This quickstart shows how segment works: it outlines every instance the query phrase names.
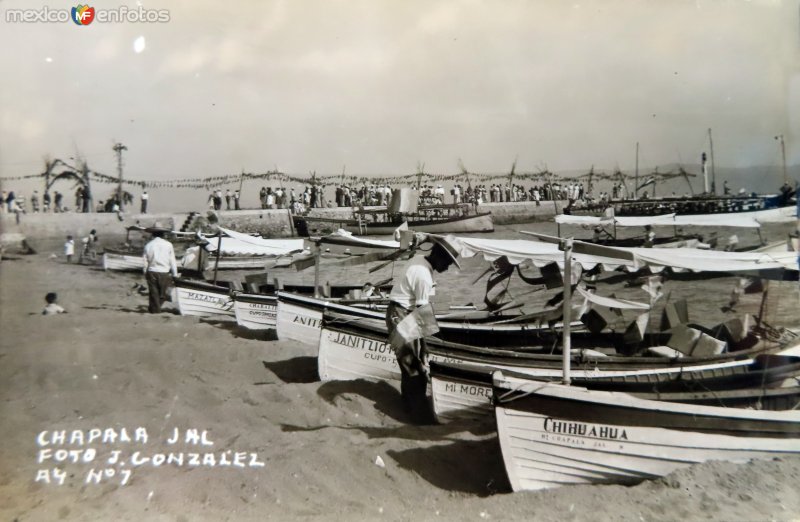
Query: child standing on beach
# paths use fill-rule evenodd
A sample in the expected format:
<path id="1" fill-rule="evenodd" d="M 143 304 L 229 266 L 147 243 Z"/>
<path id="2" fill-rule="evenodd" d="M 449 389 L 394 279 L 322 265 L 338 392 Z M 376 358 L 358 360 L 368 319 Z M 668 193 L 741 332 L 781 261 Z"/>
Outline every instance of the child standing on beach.
<path id="1" fill-rule="evenodd" d="M 94 246 L 98 239 L 95 229 L 92 229 L 88 236 L 82 239 L 82 252 L 79 258 L 79 263 L 83 263 L 84 258 L 91 260 L 93 263 L 96 259 L 96 252 Z"/>
<path id="2" fill-rule="evenodd" d="M 56 303 L 57 299 L 57 294 L 53 292 L 49 292 L 45 297 L 47 304 L 42 313 L 42 315 L 51 315 L 63 313 L 67 313 L 65 309 Z"/>
<path id="3" fill-rule="evenodd" d="M 75 246 L 74 241 L 72 235 L 68 235 L 67 240 L 64 245 L 64 252 L 67 262 L 67 263 L 71 263 L 72 256 L 74 255 L 74 250 Z"/>

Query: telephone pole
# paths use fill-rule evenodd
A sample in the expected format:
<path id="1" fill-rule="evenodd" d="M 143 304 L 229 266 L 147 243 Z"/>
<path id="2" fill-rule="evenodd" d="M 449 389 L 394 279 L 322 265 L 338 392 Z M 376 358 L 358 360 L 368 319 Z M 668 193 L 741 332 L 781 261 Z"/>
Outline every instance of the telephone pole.
<path id="1" fill-rule="evenodd" d="M 123 209 L 123 200 L 122 193 L 123 195 L 122 184 L 123 180 L 122 161 L 122 151 L 127 150 L 127 147 L 120 143 L 116 143 L 112 149 L 116 152 L 117 156 L 118 185 L 117 193 L 117 197 L 120 210 L 121 212 Z"/>

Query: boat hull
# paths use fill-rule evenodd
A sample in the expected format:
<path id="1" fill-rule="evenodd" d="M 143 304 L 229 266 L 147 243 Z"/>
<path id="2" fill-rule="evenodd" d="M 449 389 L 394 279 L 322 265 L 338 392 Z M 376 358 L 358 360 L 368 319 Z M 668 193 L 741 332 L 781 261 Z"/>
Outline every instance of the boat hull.
<path id="1" fill-rule="evenodd" d="M 337 229 L 343 229 L 355 235 L 392 235 L 402 221 L 385 223 L 381 222 L 371 223 L 367 221 L 345 220 L 295 216 L 295 227 L 301 235 L 309 235 L 331 232 Z M 455 217 L 438 220 L 430 220 L 408 221 L 409 229 L 419 232 L 442 234 L 453 234 L 483 232 L 494 232 L 494 227 L 491 213 L 479 213 L 472 215 Z"/>
<path id="2" fill-rule="evenodd" d="M 234 305 L 234 312 L 238 325 L 248 329 L 256 330 L 275 329 L 277 324 L 277 308 L 278 306 L 277 297 L 273 295 L 266 295 L 237 293 L 233 295 Z"/>
<path id="3" fill-rule="evenodd" d="M 398 363 L 391 347 L 385 340 L 377 337 L 372 338 L 329 329 L 323 327 L 320 335 L 318 361 L 318 371 L 321 381 L 364 379 L 399 380 L 401 376 Z"/>
<path id="4" fill-rule="evenodd" d="M 766 459 L 800 453 L 800 412 L 792 411 L 776 412 L 689 405 L 642 400 L 621 393 L 589 391 L 581 388 L 550 384 L 525 387 L 525 398 L 501 399 L 522 389 L 512 390 L 495 378 L 494 395 L 501 398 L 495 408 L 498 435 L 508 477 L 514 491 L 543 489 L 569 485 L 614 483 L 631 484 L 668 474 L 680 468 L 711 460 L 745 462 L 751 459 Z"/>
<path id="5" fill-rule="evenodd" d="M 800 388 L 793 385 L 800 370 L 797 364 L 788 364 L 765 369 L 752 358 L 715 364 L 702 364 L 674 367 L 621 370 L 578 370 L 570 373 L 573 384 L 591 389 L 611 391 L 626 391 L 639 398 L 698 404 L 733 406 L 752 406 L 757 404 L 763 409 L 783 409 L 795 407 L 800 401 Z M 542 383 L 559 381 L 563 374 L 558 370 L 532 367 L 522 368 L 504 365 L 478 365 L 465 363 L 452 355 L 448 357 L 434 357 L 430 368 L 433 410 L 440 424 L 460 419 L 490 419 L 492 411 L 492 372 L 499 370 Z M 792 387 L 782 387 L 790 382 Z"/>
<path id="6" fill-rule="evenodd" d="M 220 256 L 218 264 L 215 257 L 210 256 L 205 259 L 204 268 L 206 271 L 215 269 L 222 270 L 254 270 L 258 269 L 263 270 L 274 266 L 275 258 L 264 256 Z"/>
<path id="7" fill-rule="evenodd" d="M 108 252 L 104 252 L 102 256 L 102 265 L 104 270 L 117 271 L 137 271 L 142 272 L 144 269 L 144 260 L 142 255 L 131 255 Z"/>
<path id="8" fill-rule="evenodd" d="M 276 326 L 278 338 L 297 341 L 312 346 L 319 346 L 324 310 L 346 311 L 354 314 L 358 317 L 363 317 L 375 319 L 384 319 L 384 312 L 363 309 L 341 305 L 329 301 L 283 292 L 277 292 L 278 300 Z"/>
<path id="9" fill-rule="evenodd" d="M 176 295 L 178 307 L 181 315 L 207 317 L 215 316 L 222 317 L 235 317 L 234 304 L 229 292 L 229 289 L 209 284 L 182 280 L 177 280 L 176 285 Z"/>

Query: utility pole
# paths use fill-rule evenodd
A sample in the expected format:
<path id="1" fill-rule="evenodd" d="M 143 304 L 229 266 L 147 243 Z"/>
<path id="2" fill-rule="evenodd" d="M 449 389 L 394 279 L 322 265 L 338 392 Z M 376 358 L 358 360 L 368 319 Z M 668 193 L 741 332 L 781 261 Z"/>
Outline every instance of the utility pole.
<path id="1" fill-rule="evenodd" d="M 775 137 L 776 140 L 779 140 L 781 148 L 782 156 L 782 163 L 784 183 L 788 184 L 787 166 L 786 162 L 785 145 L 783 133 Z"/>
<path id="2" fill-rule="evenodd" d="M 84 208 L 88 208 L 88 212 L 94 212 L 94 197 L 91 189 L 90 182 L 90 170 L 88 167 L 88 162 L 84 159 L 81 163 L 81 176 L 83 180 L 84 184 L 84 197 L 88 202 L 88 206 Z"/>
<path id="3" fill-rule="evenodd" d="M 639 142 L 636 142 L 636 147 L 635 170 L 635 176 L 634 195 L 634 199 L 638 199 L 638 184 L 639 162 Z"/>
<path id="4" fill-rule="evenodd" d="M 116 143 L 112 149 L 116 152 L 117 156 L 117 160 L 118 182 L 117 197 L 120 210 L 121 212 L 123 209 L 123 200 L 122 193 L 123 195 L 122 184 L 123 180 L 122 161 L 122 151 L 127 150 L 127 147 L 120 143 Z"/>

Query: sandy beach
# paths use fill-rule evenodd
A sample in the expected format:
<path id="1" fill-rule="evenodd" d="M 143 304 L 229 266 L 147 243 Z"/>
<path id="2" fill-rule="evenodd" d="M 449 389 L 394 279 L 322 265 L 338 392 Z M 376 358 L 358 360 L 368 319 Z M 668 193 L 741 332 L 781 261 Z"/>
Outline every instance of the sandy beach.
<path id="1" fill-rule="evenodd" d="M 712 463 L 685 469 L 664 478 L 631 486 L 570 487 L 535 493 L 510 493 L 493 425 L 412 426 L 400 407 L 398 385 L 382 382 L 319 382 L 314 348 L 287 341 L 267 340 L 267 335 L 238 328 L 234 321 L 206 321 L 178 315 L 171 303 L 161 315 L 146 314 L 147 297 L 133 288 L 144 280 L 140 274 L 106 273 L 94 267 L 69 264 L 44 252 L 2 260 L 0 267 L 1 340 L 0 345 L 0 519 L 12 521 L 81 520 L 613 520 L 625 521 L 684 520 L 755 521 L 800 519 L 800 459 L 785 459 L 744 464 Z M 469 260 L 463 274 L 448 274 L 444 281 L 454 289 L 441 305 L 469 298 L 464 281 L 487 266 L 479 260 Z M 699 311 L 705 293 L 724 299 L 733 278 L 690 284 Z M 797 315 L 796 288 L 776 298 L 783 319 Z M 44 294 L 54 290 L 68 314 L 43 317 Z"/>

